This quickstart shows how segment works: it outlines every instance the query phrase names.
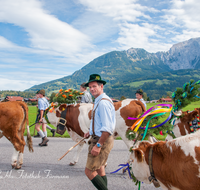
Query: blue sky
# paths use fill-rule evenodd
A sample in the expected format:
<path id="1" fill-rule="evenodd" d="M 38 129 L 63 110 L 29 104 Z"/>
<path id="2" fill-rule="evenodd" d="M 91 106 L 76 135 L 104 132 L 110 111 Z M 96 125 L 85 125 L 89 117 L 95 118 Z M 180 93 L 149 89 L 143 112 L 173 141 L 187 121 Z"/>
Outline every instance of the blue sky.
<path id="1" fill-rule="evenodd" d="M 24 90 L 36 85 L 66 76 L 81 68 L 97 57 L 105 53 L 115 50 L 126 50 L 130 48 L 143 48 L 149 52 L 168 51 L 173 44 L 193 38 L 200 37 L 200 0 L 93 0 L 0 0 L 0 90 Z"/>

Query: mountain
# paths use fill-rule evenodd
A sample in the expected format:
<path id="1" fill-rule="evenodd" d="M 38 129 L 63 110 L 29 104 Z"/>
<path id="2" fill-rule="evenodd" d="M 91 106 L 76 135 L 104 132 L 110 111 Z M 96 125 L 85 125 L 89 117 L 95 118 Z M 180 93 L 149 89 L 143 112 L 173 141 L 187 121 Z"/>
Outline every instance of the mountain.
<path id="1" fill-rule="evenodd" d="M 145 88 L 144 84 L 150 83 L 154 81 L 154 83 L 148 85 L 151 85 L 151 89 L 158 88 L 159 82 L 155 82 L 152 77 L 156 80 L 155 77 L 158 79 L 163 77 L 168 77 L 169 84 L 172 84 L 173 80 L 185 82 L 180 76 L 184 73 L 179 69 L 200 69 L 200 38 L 195 38 L 184 42 L 176 44 L 171 47 L 169 51 L 165 52 L 150 53 L 143 49 L 137 48 L 131 48 L 126 51 L 116 51 L 110 52 L 99 57 L 95 59 L 89 63 L 79 70 L 75 72 L 71 75 L 62 78 L 38 85 L 36 85 L 25 91 L 36 91 L 39 89 L 44 88 L 49 96 L 52 92 L 56 92 L 62 88 L 72 88 L 79 89 L 80 84 L 84 82 L 88 81 L 89 75 L 93 73 L 96 73 L 101 75 L 103 79 L 107 81 L 107 84 L 105 90 L 109 95 L 116 98 L 120 98 L 122 93 L 126 97 L 134 98 L 134 94 L 133 90 L 137 88 Z M 194 76 L 199 77 L 199 72 L 195 73 L 191 70 L 184 71 L 189 78 Z M 159 97 L 166 94 L 167 91 L 160 86 L 161 89 L 156 91 L 156 92 Z M 151 98 L 157 98 L 157 96 L 153 96 L 152 92 L 148 92 L 152 94 L 146 94 Z M 143 83 L 138 81 L 146 81 Z M 181 82 L 176 84 L 181 84 Z M 165 80 L 164 78 L 161 80 Z M 162 83 L 165 84 L 166 82 Z"/>
<path id="2" fill-rule="evenodd" d="M 162 96 L 166 97 L 167 95 L 171 95 L 175 90 L 178 87 L 183 87 L 184 83 L 190 81 L 190 79 L 194 79 L 196 83 L 196 81 L 200 80 L 200 70 L 189 69 L 185 69 L 183 70 L 178 70 L 167 72 L 157 74 L 149 76 L 143 76 L 140 78 L 133 79 L 129 81 L 122 83 L 119 82 L 106 88 L 106 92 L 109 96 L 117 98 L 121 98 L 119 97 L 124 96 L 127 98 L 135 98 L 135 93 L 138 88 L 144 89 L 143 90 L 151 100 L 155 100 L 161 98 Z"/>
<path id="3" fill-rule="evenodd" d="M 184 42 L 176 44 L 172 46 L 169 51 L 165 52 L 159 52 L 155 55 L 172 69 L 174 70 L 185 69 L 200 69 L 200 38 L 195 38 Z"/>

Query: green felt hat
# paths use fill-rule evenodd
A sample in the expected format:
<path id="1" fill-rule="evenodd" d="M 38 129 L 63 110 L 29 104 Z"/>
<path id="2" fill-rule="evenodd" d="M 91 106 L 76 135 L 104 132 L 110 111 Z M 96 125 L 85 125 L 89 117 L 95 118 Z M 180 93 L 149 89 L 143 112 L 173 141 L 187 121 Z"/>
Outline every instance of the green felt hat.
<path id="1" fill-rule="evenodd" d="M 45 96 L 45 90 L 43 89 L 39 90 L 35 93 L 38 94 L 43 94 L 41 95 Z"/>
<path id="2" fill-rule="evenodd" d="M 100 75 L 96 74 L 92 74 L 92 76 L 91 74 L 89 80 L 85 85 L 87 88 L 90 82 L 92 82 L 96 81 L 97 82 L 103 83 L 104 86 L 106 83 L 106 81 L 102 80 Z"/>

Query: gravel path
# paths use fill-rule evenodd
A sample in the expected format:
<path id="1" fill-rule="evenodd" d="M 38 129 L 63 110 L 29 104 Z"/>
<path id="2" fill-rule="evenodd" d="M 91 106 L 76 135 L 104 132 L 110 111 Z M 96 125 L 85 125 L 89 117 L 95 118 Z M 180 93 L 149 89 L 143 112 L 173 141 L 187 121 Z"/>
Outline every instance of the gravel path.
<path id="1" fill-rule="evenodd" d="M 41 138 L 33 138 L 34 149 L 34 153 L 29 153 L 27 146 L 25 148 L 24 159 L 24 163 L 21 170 L 11 170 L 11 157 L 14 149 L 11 143 L 4 137 L 0 139 L 0 189 L 9 190 L 30 190 L 34 189 L 45 190 L 65 189 L 72 190 L 95 190 L 95 188 L 85 175 L 84 172 L 87 154 L 87 146 L 84 146 L 83 150 L 80 155 L 80 159 L 78 163 L 74 166 L 68 166 L 69 163 L 73 158 L 75 152 L 75 148 L 65 157 L 60 161 L 57 160 L 71 147 L 75 144 L 71 139 L 67 138 L 49 138 L 50 140 L 47 147 L 39 147 L 37 144 L 41 142 Z M 115 140 L 114 148 L 112 150 L 109 156 L 108 163 L 106 170 L 108 181 L 108 190 L 137 190 L 138 188 L 134 184 L 129 178 L 127 174 L 122 174 L 121 170 L 116 174 L 111 174 L 109 173 L 118 169 L 118 165 L 127 162 L 127 157 L 128 151 L 123 141 L 119 140 Z M 141 190 L 151 190 L 156 189 L 151 183 L 151 185 L 141 184 Z M 162 190 L 158 187 L 157 190 Z"/>

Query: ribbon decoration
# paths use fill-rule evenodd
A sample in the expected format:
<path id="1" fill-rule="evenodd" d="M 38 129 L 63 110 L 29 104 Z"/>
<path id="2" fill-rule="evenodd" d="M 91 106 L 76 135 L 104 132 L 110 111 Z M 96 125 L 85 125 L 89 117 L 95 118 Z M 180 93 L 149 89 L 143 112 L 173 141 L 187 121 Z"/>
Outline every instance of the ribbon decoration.
<path id="1" fill-rule="evenodd" d="M 124 173 L 127 169 L 128 170 L 129 176 L 132 180 L 133 178 L 132 179 L 131 175 L 130 171 L 129 166 L 130 168 L 129 163 L 125 164 L 121 164 L 117 166 L 119 167 L 120 166 L 123 166 L 121 167 L 115 171 L 110 173 L 111 174 L 116 173 L 120 170 L 126 167 L 127 167 L 124 171 Z"/>
<path id="2" fill-rule="evenodd" d="M 130 167 L 129 163 L 125 164 L 121 164 L 117 166 L 123 166 L 121 167 L 115 171 L 110 173 L 111 174 L 116 173 L 123 168 L 127 167 L 124 171 L 124 173 L 127 169 L 129 174 L 130 179 L 131 179 L 135 180 L 131 177 L 130 168 Z M 141 185 L 140 181 L 138 181 L 135 177 L 134 175 L 134 177 L 136 181 L 135 182 L 137 183 L 135 185 L 139 184 L 138 185 L 138 190 L 140 190 Z"/>
<path id="3" fill-rule="evenodd" d="M 137 132 L 139 128 L 141 129 L 145 129 L 144 136 L 143 134 L 143 139 L 144 139 L 147 132 L 150 121 L 152 119 L 155 117 L 156 117 L 166 114 L 168 112 L 170 112 L 170 115 L 169 116 L 165 121 L 158 125 L 150 128 L 148 129 L 157 128 L 161 126 L 166 123 L 166 122 L 170 120 L 172 114 L 171 110 L 172 112 L 172 106 L 173 108 L 172 104 L 159 104 L 157 105 L 152 107 L 146 111 L 143 115 L 138 118 L 134 118 L 128 117 L 128 119 L 135 120 L 139 120 L 137 121 L 132 125 L 131 130 L 134 130 L 132 131 Z M 151 117 L 148 122 L 146 126 L 146 128 L 142 127 L 140 127 L 146 117 L 150 115 L 155 115 Z M 169 107 L 167 108 L 161 108 L 163 107 Z"/>

